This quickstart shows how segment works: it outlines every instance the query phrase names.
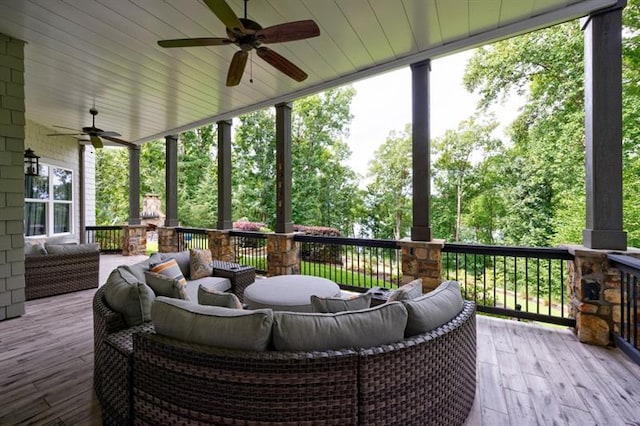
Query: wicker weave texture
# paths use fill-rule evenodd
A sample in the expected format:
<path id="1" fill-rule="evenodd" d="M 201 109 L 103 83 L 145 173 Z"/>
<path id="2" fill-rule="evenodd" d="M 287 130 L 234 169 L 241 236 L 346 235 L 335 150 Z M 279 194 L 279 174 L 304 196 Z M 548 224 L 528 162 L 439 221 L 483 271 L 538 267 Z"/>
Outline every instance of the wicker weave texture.
<path id="1" fill-rule="evenodd" d="M 357 425 L 357 354 L 353 351 L 304 353 L 231 351 L 181 343 L 148 333 L 134 334 L 134 416 L 136 424 L 245 424 L 276 425 L 293 424 L 326 425 Z"/>
<path id="2" fill-rule="evenodd" d="M 244 303 L 244 291 L 247 286 L 255 282 L 255 268 L 251 266 L 242 265 L 235 263 L 219 261 L 213 261 L 213 275 L 216 276 L 227 278 L 231 281 L 232 288 L 231 289 L 233 293 L 237 296 L 242 303 Z"/>
<path id="3" fill-rule="evenodd" d="M 98 287 L 99 281 L 99 270 L 100 254 L 97 250 L 92 252 L 65 254 L 55 254 L 40 256 L 25 256 L 25 298 L 29 300 Z"/>
<path id="4" fill-rule="evenodd" d="M 366 349 L 360 352 L 358 379 L 359 425 L 438 425 L 447 426 L 464 424 L 473 404 L 476 386 L 476 346 L 475 303 L 466 302 L 463 311 L 452 321 L 428 333 L 395 344 Z"/>

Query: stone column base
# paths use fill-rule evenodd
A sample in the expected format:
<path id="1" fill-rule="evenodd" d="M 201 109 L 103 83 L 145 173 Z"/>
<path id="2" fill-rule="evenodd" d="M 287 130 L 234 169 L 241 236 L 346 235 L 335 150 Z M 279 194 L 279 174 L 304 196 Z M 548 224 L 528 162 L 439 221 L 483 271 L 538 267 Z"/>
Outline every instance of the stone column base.
<path id="1" fill-rule="evenodd" d="M 178 237 L 177 233 L 173 227 L 157 227 L 158 239 L 158 252 L 163 253 L 177 252 L 179 247 Z"/>
<path id="2" fill-rule="evenodd" d="M 218 260 L 228 262 L 236 262 L 234 241 L 230 234 L 230 230 L 209 230 L 208 233 L 209 248 L 212 254 L 213 260 Z"/>
<path id="3" fill-rule="evenodd" d="M 300 266 L 299 243 L 294 242 L 293 238 L 296 233 L 289 233 L 285 234 L 269 234 L 267 237 L 267 276 L 300 274 Z"/>
<path id="4" fill-rule="evenodd" d="M 426 293 L 431 291 L 437 287 L 441 282 L 441 275 L 442 269 L 441 254 L 444 244 L 444 240 L 433 240 L 428 242 L 422 241 L 413 241 L 409 239 L 403 239 L 397 242 L 401 246 L 402 268 L 403 277 L 402 280 L 402 285 L 418 278 L 422 279 L 423 292 Z"/>
<path id="5" fill-rule="evenodd" d="M 146 226 L 142 225 L 123 225 L 124 235 L 124 241 L 122 249 L 122 254 L 125 256 L 138 255 L 142 255 L 146 254 Z"/>

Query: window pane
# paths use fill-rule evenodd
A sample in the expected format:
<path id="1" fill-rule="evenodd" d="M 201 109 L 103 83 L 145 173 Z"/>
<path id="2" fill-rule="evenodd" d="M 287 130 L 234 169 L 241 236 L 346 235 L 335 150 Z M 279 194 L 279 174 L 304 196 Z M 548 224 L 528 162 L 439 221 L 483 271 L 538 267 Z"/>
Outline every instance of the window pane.
<path id="1" fill-rule="evenodd" d="M 54 168 L 52 174 L 53 182 L 54 200 L 64 200 L 68 201 L 72 200 L 72 172 L 67 170 Z"/>
<path id="2" fill-rule="evenodd" d="M 70 232 L 70 210 L 71 205 L 69 204 L 54 203 L 54 233 L 63 233 Z"/>
<path id="3" fill-rule="evenodd" d="M 48 199 L 49 195 L 49 177 L 48 179 L 49 171 L 49 166 L 40 165 L 40 176 L 25 176 L 25 198 L 38 199 L 44 200 Z"/>
<path id="4" fill-rule="evenodd" d="M 46 235 L 46 203 L 30 202 L 25 202 L 25 236 Z"/>

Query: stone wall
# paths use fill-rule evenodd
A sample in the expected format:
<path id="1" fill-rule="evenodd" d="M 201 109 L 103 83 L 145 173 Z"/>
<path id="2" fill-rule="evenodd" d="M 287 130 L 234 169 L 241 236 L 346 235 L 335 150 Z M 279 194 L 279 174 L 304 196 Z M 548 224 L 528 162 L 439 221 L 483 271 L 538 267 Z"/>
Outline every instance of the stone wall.
<path id="1" fill-rule="evenodd" d="M 576 331 L 580 342 L 603 346 L 611 345 L 611 332 L 619 330 L 621 297 L 620 292 L 620 272 L 616 269 L 609 266 L 606 250 L 595 250 L 579 246 L 568 246 L 569 252 L 574 255 L 574 260 L 568 262 L 567 288 L 569 300 L 569 314 L 576 319 Z M 640 252 L 634 248 L 623 254 L 635 257 L 640 257 Z"/>
<path id="2" fill-rule="evenodd" d="M 405 284 L 413 280 L 418 278 L 422 279 L 423 292 L 426 293 L 436 288 L 441 282 L 442 269 L 441 254 L 444 243 L 444 240 L 433 240 L 429 242 L 416 241 L 412 241 L 408 239 L 403 239 L 398 242 L 401 248 L 402 266 L 402 284 Z"/>
<path id="3" fill-rule="evenodd" d="M 0 34 L 0 320 L 16 317 L 25 313 L 24 250 L 24 138 L 25 112 L 24 89 L 24 42 Z"/>
<path id="4" fill-rule="evenodd" d="M 158 251 L 161 253 L 177 252 L 179 244 L 178 243 L 178 235 L 174 228 L 170 227 L 157 227 L 158 237 Z"/>

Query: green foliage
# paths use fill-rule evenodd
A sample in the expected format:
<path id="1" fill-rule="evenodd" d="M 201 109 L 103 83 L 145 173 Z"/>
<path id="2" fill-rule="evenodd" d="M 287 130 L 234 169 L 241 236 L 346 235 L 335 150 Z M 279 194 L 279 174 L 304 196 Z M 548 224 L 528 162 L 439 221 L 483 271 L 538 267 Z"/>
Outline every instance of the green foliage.
<path id="1" fill-rule="evenodd" d="M 112 149 L 106 148 L 96 151 L 96 223 L 99 225 L 119 225 L 126 222 L 128 218 L 129 201 L 128 194 L 129 183 L 128 182 L 128 151 L 125 149 Z"/>
<path id="2" fill-rule="evenodd" d="M 402 132 L 391 132 L 384 143 L 375 151 L 373 159 L 370 161 L 368 174 L 371 181 L 367 187 L 364 203 L 366 212 L 363 221 L 363 229 L 375 238 L 386 239 L 390 238 L 399 239 L 408 236 L 412 221 L 411 206 L 412 194 L 411 132 L 411 128 L 408 124 Z"/>

